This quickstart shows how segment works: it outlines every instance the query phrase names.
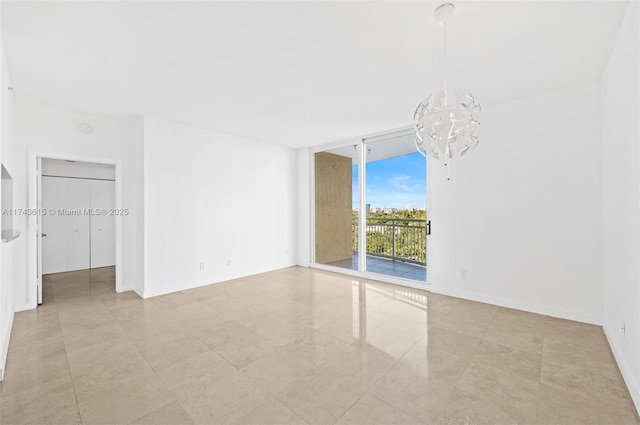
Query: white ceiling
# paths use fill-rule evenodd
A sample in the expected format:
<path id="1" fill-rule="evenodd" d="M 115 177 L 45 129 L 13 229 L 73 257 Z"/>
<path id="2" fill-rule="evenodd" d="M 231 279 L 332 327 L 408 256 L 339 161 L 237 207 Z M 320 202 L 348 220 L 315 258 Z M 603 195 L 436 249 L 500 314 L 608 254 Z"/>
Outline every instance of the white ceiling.
<path id="1" fill-rule="evenodd" d="M 15 95 L 22 99 L 80 112 L 130 117 L 146 114 L 237 135 L 293 147 L 316 145 L 410 125 L 415 106 L 423 97 L 442 86 L 442 27 L 436 24 L 431 12 L 440 2 L 368 2 L 354 1 L 332 2 L 194 2 L 172 1 L 114 2 L 2 1 L 2 24 L 6 52 Z M 554 1 L 510 2 L 458 1 L 448 36 L 451 86 L 469 89 L 484 106 L 571 85 L 599 80 L 602 74 L 628 3 L 611 1 Z"/>
<path id="2" fill-rule="evenodd" d="M 365 158 L 366 162 L 371 162 L 405 155 L 418 152 L 416 148 L 414 135 L 412 131 L 410 134 L 395 135 L 379 140 L 368 142 L 365 146 L 366 151 Z M 360 162 L 360 153 L 358 144 L 349 145 L 327 150 L 327 152 L 342 156 L 351 158 L 353 163 L 356 164 Z"/>

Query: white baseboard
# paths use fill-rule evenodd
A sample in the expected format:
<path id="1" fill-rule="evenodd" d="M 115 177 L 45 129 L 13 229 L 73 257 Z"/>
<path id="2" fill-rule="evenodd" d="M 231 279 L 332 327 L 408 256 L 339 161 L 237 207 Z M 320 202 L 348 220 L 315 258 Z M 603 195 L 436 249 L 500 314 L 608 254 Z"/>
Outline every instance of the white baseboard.
<path id="1" fill-rule="evenodd" d="M 137 287 L 132 289 L 136 294 L 142 298 L 144 298 L 143 293 L 144 295 L 144 292 L 142 288 L 139 288 Z"/>
<path id="2" fill-rule="evenodd" d="M 577 312 L 569 311 L 541 305 L 534 304 L 482 294 L 436 285 L 429 285 L 428 291 L 435 293 L 499 306 L 539 314 L 601 326 L 603 318 Z"/>
<path id="3" fill-rule="evenodd" d="M 37 307 L 37 303 L 23 303 L 25 304 L 16 305 L 14 308 L 14 312 L 17 313 L 23 311 L 35 309 Z"/>
<path id="4" fill-rule="evenodd" d="M 2 341 L 0 341 L 1 345 L 0 358 L 0 381 L 4 380 L 4 374 L 6 366 L 6 363 L 11 334 L 14 316 L 15 312 L 14 314 L 13 310 L 9 316 L 9 321 L 6 327 L 3 331 L 5 332 L 4 337 Z"/>
<path id="5" fill-rule="evenodd" d="M 309 267 L 372 280 L 376 280 L 387 283 L 419 289 L 438 294 L 445 295 L 468 300 L 539 314 L 601 326 L 602 326 L 602 318 L 590 315 L 534 304 L 476 293 L 458 289 L 453 289 L 449 287 L 435 285 L 428 282 L 420 284 L 410 280 L 397 278 L 391 276 L 377 275 L 373 278 L 370 274 L 354 270 L 315 263 L 311 263 Z"/>
<path id="6" fill-rule="evenodd" d="M 146 299 L 169 294 L 182 291 L 196 288 L 209 285 L 220 283 L 225 281 L 214 281 L 216 282 L 195 283 L 191 284 L 183 285 L 179 287 L 172 287 L 158 288 L 151 290 L 143 290 L 141 294 L 136 291 L 142 298 Z M 231 280 L 236 278 L 232 278 Z"/>
<path id="7" fill-rule="evenodd" d="M 189 283 L 177 286 L 149 289 L 145 289 L 138 293 L 139 290 L 135 290 L 141 297 L 145 299 L 168 294 L 200 287 L 229 281 L 257 275 L 283 269 L 296 266 L 295 262 L 284 266 L 248 274 L 228 276 L 221 279 L 210 281 Z"/>
<path id="8" fill-rule="evenodd" d="M 631 396 L 637 412 L 640 413 L 640 384 L 632 372 L 621 349 L 614 338 L 609 337 L 612 335 L 607 326 L 603 326 L 604 332 L 617 364 Z"/>

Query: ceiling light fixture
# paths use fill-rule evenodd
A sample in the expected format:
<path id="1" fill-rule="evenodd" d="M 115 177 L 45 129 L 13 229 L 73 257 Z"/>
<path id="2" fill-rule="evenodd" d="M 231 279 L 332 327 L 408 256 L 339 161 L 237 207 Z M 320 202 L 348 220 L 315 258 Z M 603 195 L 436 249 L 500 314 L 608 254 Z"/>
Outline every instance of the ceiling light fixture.
<path id="1" fill-rule="evenodd" d="M 465 90 L 454 90 L 454 94 L 449 92 L 448 83 L 447 42 L 446 36 L 447 22 L 452 19 L 454 7 L 451 3 L 441 5 L 434 10 L 434 15 L 444 28 L 444 90 L 430 95 L 418 105 L 414 115 L 415 127 L 415 142 L 417 150 L 426 157 L 428 155 L 436 159 L 443 158 L 446 166 L 455 156 L 461 156 L 474 149 L 479 141 L 479 115 L 481 108 L 476 98 L 469 92 Z"/>

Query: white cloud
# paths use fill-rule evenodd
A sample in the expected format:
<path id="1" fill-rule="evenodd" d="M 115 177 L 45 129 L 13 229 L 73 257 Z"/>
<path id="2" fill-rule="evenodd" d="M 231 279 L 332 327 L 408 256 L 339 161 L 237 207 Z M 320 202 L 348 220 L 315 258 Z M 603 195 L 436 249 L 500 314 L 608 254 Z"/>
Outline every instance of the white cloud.
<path id="1" fill-rule="evenodd" d="M 417 189 L 420 189 L 422 186 L 421 182 L 413 180 L 411 176 L 405 175 L 399 175 L 395 176 L 388 180 L 388 184 L 393 187 L 401 190 L 407 192 L 413 192 Z"/>

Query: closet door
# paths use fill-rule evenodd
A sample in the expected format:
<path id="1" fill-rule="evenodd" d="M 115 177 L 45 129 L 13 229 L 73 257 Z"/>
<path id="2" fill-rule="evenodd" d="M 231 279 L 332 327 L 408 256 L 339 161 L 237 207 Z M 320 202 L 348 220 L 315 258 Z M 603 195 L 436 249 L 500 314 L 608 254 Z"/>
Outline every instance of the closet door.
<path id="1" fill-rule="evenodd" d="M 115 207 L 115 181 L 91 180 L 91 207 L 94 211 L 98 210 L 107 211 L 107 215 L 93 215 L 91 218 L 91 268 L 95 268 L 111 266 L 115 266 L 115 216 L 108 211 Z"/>
<path id="2" fill-rule="evenodd" d="M 50 177 L 42 176 L 42 206 L 48 213 L 42 217 L 42 273 L 45 274 L 87 269 L 90 268 L 90 254 L 88 249 L 90 242 L 90 215 L 83 213 L 83 209 L 88 208 L 90 204 L 91 185 L 89 180 L 72 178 Z"/>

